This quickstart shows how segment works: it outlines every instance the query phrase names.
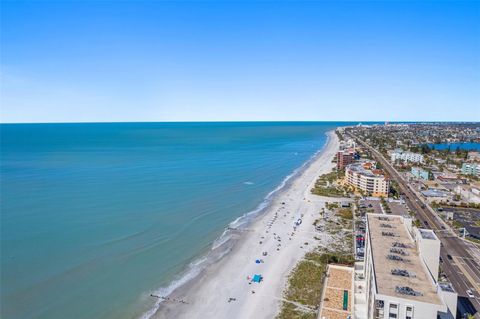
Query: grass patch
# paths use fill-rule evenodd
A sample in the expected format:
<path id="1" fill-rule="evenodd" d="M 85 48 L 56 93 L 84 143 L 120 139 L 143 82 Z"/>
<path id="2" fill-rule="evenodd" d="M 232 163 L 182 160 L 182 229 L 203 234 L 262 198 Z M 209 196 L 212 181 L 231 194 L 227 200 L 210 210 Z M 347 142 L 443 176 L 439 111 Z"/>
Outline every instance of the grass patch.
<path id="1" fill-rule="evenodd" d="M 336 186 L 336 182 L 339 178 L 343 178 L 342 173 L 343 172 L 333 171 L 326 174 L 321 175 L 317 180 L 314 187 L 311 190 L 312 194 L 315 194 L 320 196 L 335 197 L 342 197 L 347 194 L 344 188 L 337 185 Z"/>
<path id="2" fill-rule="evenodd" d="M 326 202 L 325 205 L 328 210 L 333 210 L 339 207 L 338 203 L 333 202 L 333 203 Z"/>
<path id="3" fill-rule="evenodd" d="M 338 214 L 340 218 L 351 220 L 353 219 L 353 213 L 351 209 L 340 209 L 337 214 Z"/>
<path id="4" fill-rule="evenodd" d="M 478 239 L 467 236 L 466 238 L 465 236 L 465 239 L 477 244 L 480 244 L 480 240 Z"/>
<path id="5" fill-rule="evenodd" d="M 454 228 L 462 228 L 463 226 L 463 224 L 456 220 L 453 220 L 452 224 Z"/>
<path id="6" fill-rule="evenodd" d="M 292 304 L 287 302 L 283 302 L 282 305 L 282 310 L 279 315 L 277 315 L 276 319 L 315 319 L 317 315 L 313 312 L 307 312 L 309 313 L 299 310 L 298 310 L 296 306 Z"/>
<path id="7" fill-rule="evenodd" d="M 325 263 L 314 263 L 307 259 L 306 259 L 299 262 L 291 275 L 289 279 L 289 286 L 285 296 L 286 299 L 292 301 L 300 303 L 304 305 L 317 305 L 321 296 L 322 282 L 326 268 Z"/>
<path id="8" fill-rule="evenodd" d="M 289 276 L 287 288 L 284 294 L 284 299 L 301 304 L 317 310 L 320 301 L 324 280 L 326 273 L 327 265 L 331 263 L 349 265 L 353 265 L 354 261 L 354 257 L 350 254 L 345 254 L 321 250 L 306 253 L 304 260 L 300 261 Z M 275 319 L 301 319 L 316 318 L 316 312 L 307 312 L 303 309 L 300 309 L 291 303 L 283 302 L 281 310 Z"/>

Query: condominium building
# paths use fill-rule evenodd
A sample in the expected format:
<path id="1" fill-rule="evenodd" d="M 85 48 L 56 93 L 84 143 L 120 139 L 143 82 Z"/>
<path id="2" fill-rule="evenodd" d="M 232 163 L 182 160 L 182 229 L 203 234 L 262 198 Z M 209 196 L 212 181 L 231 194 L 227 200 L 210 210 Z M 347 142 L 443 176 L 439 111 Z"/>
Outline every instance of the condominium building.
<path id="1" fill-rule="evenodd" d="M 423 163 L 424 159 L 422 154 L 409 152 L 404 152 L 400 150 L 396 150 L 391 153 L 391 162 L 394 163 L 398 160 L 404 162 Z"/>
<path id="2" fill-rule="evenodd" d="M 337 162 L 337 169 L 342 170 L 348 165 L 353 163 L 355 160 L 355 154 L 353 150 L 345 150 L 337 152 L 336 160 Z"/>
<path id="3" fill-rule="evenodd" d="M 388 197 L 389 188 L 390 184 L 388 179 L 383 174 L 381 170 L 373 169 L 369 169 L 370 165 L 366 164 L 351 164 L 346 167 L 345 176 L 346 174 L 346 183 L 365 193 L 366 195 L 380 197 Z"/>
<path id="4" fill-rule="evenodd" d="M 356 145 L 355 141 L 352 139 L 348 139 L 344 141 L 340 141 L 340 145 L 339 146 L 340 150 L 355 149 Z"/>
<path id="5" fill-rule="evenodd" d="M 464 163 L 462 164 L 461 173 L 465 175 L 469 175 L 480 176 L 480 164 L 472 163 Z"/>
<path id="6" fill-rule="evenodd" d="M 457 294 L 449 283 L 438 283 L 438 274 L 441 242 L 432 230 L 420 229 L 412 226 L 411 218 L 395 215 L 367 214 L 365 245 L 365 261 L 356 265 L 357 273 L 355 287 L 360 287 L 362 291 L 356 291 L 356 313 L 355 318 L 394 319 L 398 318 L 413 319 L 434 319 L 438 318 L 447 319 L 455 319 L 457 304 Z"/>

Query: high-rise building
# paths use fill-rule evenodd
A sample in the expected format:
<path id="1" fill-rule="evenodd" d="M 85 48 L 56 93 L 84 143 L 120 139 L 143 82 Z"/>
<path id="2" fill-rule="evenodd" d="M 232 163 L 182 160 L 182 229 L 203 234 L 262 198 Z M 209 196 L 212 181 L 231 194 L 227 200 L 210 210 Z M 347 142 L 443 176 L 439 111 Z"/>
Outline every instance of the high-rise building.
<path id="1" fill-rule="evenodd" d="M 337 163 L 337 169 L 342 170 L 348 165 L 353 163 L 355 160 L 355 154 L 353 150 L 344 150 L 338 152 L 336 157 Z"/>
<path id="2" fill-rule="evenodd" d="M 432 230 L 420 229 L 412 226 L 411 219 L 403 216 L 376 214 L 367 214 L 365 245 L 365 261 L 357 264 L 355 268 L 360 272 L 355 283 L 355 287 L 362 287 L 362 294 L 356 300 L 356 307 L 357 313 L 354 317 L 359 319 L 368 318 L 380 319 L 401 318 L 411 319 L 415 318 L 430 319 L 451 319 L 455 318 L 457 305 L 457 294 L 449 283 L 438 283 L 438 275 L 440 251 L 440 241 Z"/>

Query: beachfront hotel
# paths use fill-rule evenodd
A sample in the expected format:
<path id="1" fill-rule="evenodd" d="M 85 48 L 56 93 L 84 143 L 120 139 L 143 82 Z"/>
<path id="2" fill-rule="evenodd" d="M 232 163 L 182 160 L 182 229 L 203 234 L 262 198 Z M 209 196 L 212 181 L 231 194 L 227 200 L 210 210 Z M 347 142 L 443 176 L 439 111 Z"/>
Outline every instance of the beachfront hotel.
<path id="1" fill-rule="evenodd" d="M 351 164 L 346 167 L 345 176 L 347 184 L 352 186 L 366 194 L 370 196 L 381 197 L 387 197 L 389 190 L 389 180 L 384 176 L 382 171 L 377 169 L 372 169 L 372 163 L 365 163 L 361 164 L 359 163 L 357 164 Z"/>
<path id="2" fill-rule="evenodd" d="M 366 232 L 365 261 L 355 263 L 355 318 L 394 319 L 398 318 L 417 319 L 455 318 L 457 305 L 457 294 L 449 283 L 438 283 L 438 275 L 440 252 L 440 241 L 432 230 L 413 228 L 411 218 L 393 215 L 373 214 L 367 214 Z"/>

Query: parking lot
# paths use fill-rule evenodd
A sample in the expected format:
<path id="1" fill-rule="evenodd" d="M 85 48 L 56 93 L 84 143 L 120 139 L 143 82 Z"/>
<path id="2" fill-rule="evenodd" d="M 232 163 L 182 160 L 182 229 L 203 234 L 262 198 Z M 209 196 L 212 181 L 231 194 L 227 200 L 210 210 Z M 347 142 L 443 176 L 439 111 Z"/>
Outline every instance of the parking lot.
<path id="1" fill-rule="evenodd" d="M 480 210 L 476 209 L 471 209 L 448 207 L 449 208 L 443 207 L 441 213 L 444 217 L 445 215 L 453 213 L 453 219 L 454 223 L 458 223 L 467 230 L 468 234 L 473 238 L 480 239 L 480 223 L 479 225 L 480 217 Z"/>

